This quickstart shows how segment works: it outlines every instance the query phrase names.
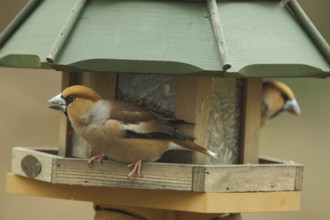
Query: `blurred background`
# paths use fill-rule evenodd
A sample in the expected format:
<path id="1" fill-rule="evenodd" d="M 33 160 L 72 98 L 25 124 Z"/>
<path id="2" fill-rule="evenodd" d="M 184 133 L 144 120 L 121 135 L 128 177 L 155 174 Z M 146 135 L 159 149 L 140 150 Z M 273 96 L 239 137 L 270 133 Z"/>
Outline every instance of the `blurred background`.
<path id="1" fill-rule="evenodd" d="M 46 103 L 49 98 L 60 92 L 61 73 L 53 71 L 5 68 L 0 68 L 0 101 L 1 105 L 0 120 L 0 130 L 1 134 L 0 143 L 0 220 L 29 219 L 67 220 L 71 219 L 92 220 L 94 215 L 92 204 L 87 202 L 82 202 L 12 195 L 5 193 L 5 174 L 11 170 L 11 150 L 13 146 L 59 146 L 59 119 L 63 116 L 48 109 Z M 301 204 L 301 210 L 297 212 L 275 213 L 243 213 L 243 220 L 259 220 L 263 219 L 272 220 L 288 219 L 293 220 L 330 219 L 330 175 L 328 158 L 330 154 L 330 78 L 328 79 L 279 79 L 289 85 L 293 90 L 302 110 L 302 115 L 297 117 L 286 113 L 267 123 L 261 131 L 260 148 L 260 154 L 281 159 L 294 161 L 305 165 L 303 188 Z M 325 38 L 330 42 L 330 0 L 299 0 L 300 4 Z M 28 0 L 0 0 L 0 31 L 2 31 Z"/>

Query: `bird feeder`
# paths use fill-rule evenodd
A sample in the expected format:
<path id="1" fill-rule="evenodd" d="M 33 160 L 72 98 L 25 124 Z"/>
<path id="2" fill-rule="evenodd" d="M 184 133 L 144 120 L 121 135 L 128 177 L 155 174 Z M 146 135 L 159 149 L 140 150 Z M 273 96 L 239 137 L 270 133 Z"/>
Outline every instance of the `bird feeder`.
<path id="1" fill-rule="evenodd" d="M 302 186 L 303 166 L 295 163 L 259 157 L 258 148 L 260 121 L 262 79 L 269 77 L 326 77 L 330 75 L 330 50 L 328 45 L 313 25 L 295 0 L 281 1 L 271 0 L 253 1 L 226 0 L 189 1 L 143 0 L 132 1 L 112 0 L 47 0 L 43 1 L 31 0 L 0 36 L 0 66 L 8 67 L 53 69 L 63 73 L 62 88 L 79 83 L 93 88 L 105 99 L 122 99 L 133 102 L 164 115 L 189 122 L 178 127 L 181 131 L 195 136 L 197 143 L 217 153 L 221 159 L 216 160 L 197 153 L 177 152 L 168 152 L 157 163 L 145 163 L 143 167 L 143 177 L 133 177 L 127 181 L 128 168 L 122 162 L 108 161 L 89 168 L 87 158 L 96 153 L 75 133 L 64 116 L 61 122 L 61 144 L 56 148 L 35 148 L 17 147 L 13 148 L 12 173 L 7 176 L 7 191 L 11 193 L 89 201 L 95 203 L 96 219 L 104 215 L 119 216 L 125 219 L 208 219 L 216 217 L 227 219 L 240 219 L 240 214 L 226 215 L 227 213 L 279 211 L 298 211 Z"/>

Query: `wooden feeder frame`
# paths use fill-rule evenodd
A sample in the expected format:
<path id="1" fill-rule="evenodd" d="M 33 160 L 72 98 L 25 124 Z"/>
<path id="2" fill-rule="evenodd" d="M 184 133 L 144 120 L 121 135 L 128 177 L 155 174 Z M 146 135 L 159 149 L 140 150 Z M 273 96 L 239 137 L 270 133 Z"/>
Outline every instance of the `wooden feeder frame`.
<path id="1" fill-rule="evenodd" d="M 17 147 L 13 149 L 12 172 L 17 175 L 8 174 L 7 192 L 27 195 L 42 196 L 58 198 L 69 198 L 77 200 L 92 201 L 95 205 L 110 208 L 123 206 L 131 212 L 139 208 L 141 216 L 147 216 L 151 213 L 150 209 L 158 213 L 159 218 L 169 211 L 174 212 L 178 215 L 175 219 L 183 219 L 194 214 L 202 219 L 208 219 L 228 213 L 279 211 L 295 211 L 299 209 L 302 186 L 303 166 L 292 162 L 285 162 L 272 159 L 258 158 L 258 144 L 260 121 L 261 78 L 256 78 L 245 79 L 243 120 L 241 162 L 246 164 L 231 165 L 166 164 L 162 163 L 144 163 L 143 170 L 143 177 L 133 177 L 127 181 L 127 174 L 128 170 L 124 164 L 113 161 L 105 161 L 90 168 L 86 159 L 76 159 L 63 157 L 69 152 L 72 134 L 72 128 L 65 117 L 61 123 L 62 139 L 60 148 L 31 148 Z M 180 98 L 193 93 L 190 104 L 196 107 L 183 108 L 184 114 L 199 120 L 196 124 L 201 123 L 193 129 L 184 131 L 201 137 L 207 125 L 207 120 L 203 119 L 198 113 L 196 105 L 208 94 L 203 88 L 210 88 L 210 77 L 178 77 L 178 81 L 182 81 L 182 89 L 178 89 L 176 96 Z M 115 94 L 109 94 L 108 88 L 114 88 L 116 75 L 103 73 L 89 74 L 88 75 L 88 86 L 98 90 L 101 95 L 107 95 L 110 99 Z M 76 79 L 75 74 L 63 73 L 63 87 L 67 87 Z M 29 161 L 28 169 L 24 169 L 23 162 L 28 157 Z M 240 219 L 239 215 L 229 215 L 227 219 Z M 137 202 L 137 198 L 143 198 L 144 202 Z M 197 158 L 197 162 L 203 164 L 203 161 Z M 15 175 L 23 176 L 31 178 L 22 178 Z M 30 156 L 36 159 L 30 161 Z M 126 196 L 119 196 L 122 192 Z M 109 198 L 103 195 L 111 195 Z M 176 113 L 180 113 L 180 108 Z M 205 140 L 201 138 L 197 141 Z"/>

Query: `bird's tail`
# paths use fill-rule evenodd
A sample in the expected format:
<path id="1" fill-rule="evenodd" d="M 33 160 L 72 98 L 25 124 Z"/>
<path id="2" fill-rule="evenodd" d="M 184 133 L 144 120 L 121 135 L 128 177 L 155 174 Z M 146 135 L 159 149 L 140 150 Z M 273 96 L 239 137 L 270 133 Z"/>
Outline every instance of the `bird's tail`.
<path id="1" fill-rule="evenodd" d="M 174 140 L 171 142 L 175 143 L 175 144 L 190 150 L 197 151 L 213 157 L 217 159 L 218 159 L 218 155 L 215 153 L 197 144 L 190 140 Z"/>

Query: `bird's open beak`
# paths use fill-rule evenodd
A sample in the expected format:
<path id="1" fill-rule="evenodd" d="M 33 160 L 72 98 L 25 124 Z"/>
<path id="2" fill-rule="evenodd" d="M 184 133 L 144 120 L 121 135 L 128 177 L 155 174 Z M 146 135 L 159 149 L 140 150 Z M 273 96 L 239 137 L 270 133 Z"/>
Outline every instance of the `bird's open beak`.
<path id="1" fill-rule="evenodd" d="M 296 99 L 291 99 L 293 100 L 288 100 L 285 104 L 283 110 L 290 112 L 297 115 L 301 114 L 301 110 L 298 103 Z"/>
<path id="2" fill-rule="evenodd" d="M 58 110 L 65 112 L 66 112 L 66 103 L 64 99 L 61 95 L 60 93 L 59 95 L 58 95 L 54 97 L 49 100 L 48 101 L 47 103 L 49 104 L 49 108 L 55 109 Z"/>

